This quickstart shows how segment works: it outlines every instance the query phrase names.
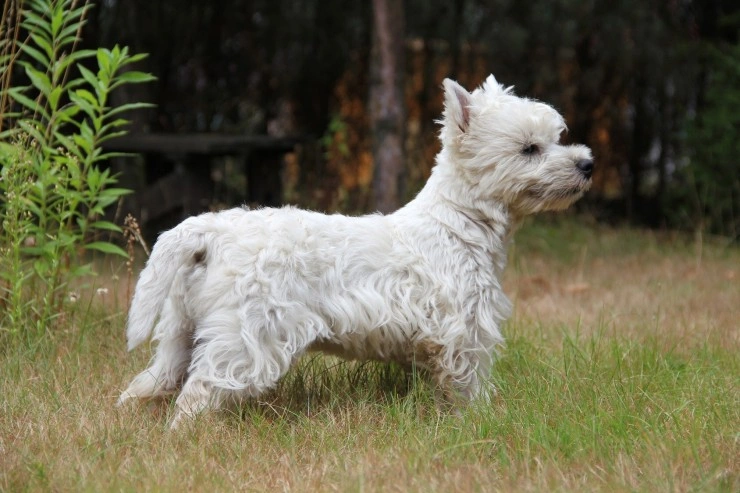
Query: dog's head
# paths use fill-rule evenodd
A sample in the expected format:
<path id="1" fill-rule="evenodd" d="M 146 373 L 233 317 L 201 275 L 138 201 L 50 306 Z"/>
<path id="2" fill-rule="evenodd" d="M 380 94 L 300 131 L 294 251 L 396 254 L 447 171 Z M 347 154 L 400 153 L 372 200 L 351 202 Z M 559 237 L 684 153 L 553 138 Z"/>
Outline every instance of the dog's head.
<path id="1" fill-rule="evenodd" d="M 560 135 L 566 128 L 563 117 L 549 105 L 536 101 L 515 96 L 512 89 L 500 85 L 491 74 L 481 87 L 471 93 L 449 78 L 444 81 L 445 109 L 442 121 L 441 140 L 449 162 L 470 185 L 477 198 L 502 202 L 519 215 L 525 215 L 547 210 L 564 209 L 581 197 L 590 186 L 593 167 L 593 160 L 590 149 L 581 145 L 560 145 Z"/>

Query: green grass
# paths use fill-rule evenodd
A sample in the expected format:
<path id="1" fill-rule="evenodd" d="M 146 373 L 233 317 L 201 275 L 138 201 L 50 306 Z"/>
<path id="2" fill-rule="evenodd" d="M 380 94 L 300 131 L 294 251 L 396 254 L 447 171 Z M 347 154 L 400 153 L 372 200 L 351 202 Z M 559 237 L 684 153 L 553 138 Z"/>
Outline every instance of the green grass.
<path id="1" fill-rule="evenodd" d="M 172 433 L 167 430 L 171 401 L 123 409 L 113 408 L 118 393 L 149 358 L 145 350 L 125 354 L 123 315 L 104 304 L 69 317 L 39 352 L 32 354 L 7 353 L 0 361 L 0 489 L 4 491 L 236 491 L 728 491 L 740 491 L 740 370 L 738 322 L 740 318 L 739 253 L 722 245 L 705 245 L 698 260 L 692 243 L 647 233 L 534 223 L 522 231 L 505 282 L 516 305 L 516 313 L 506 328 L 507 344 L 492 376 L 500 392 L 490 405 L 477 404 L 458 417 L 437 414 L 428 385 L 418 376 L 388 365 L 344 363 L 331 358 L 308 356 L 260 403 L 247 403 L 224 412 L 199 418 L 194 426 Z"/>

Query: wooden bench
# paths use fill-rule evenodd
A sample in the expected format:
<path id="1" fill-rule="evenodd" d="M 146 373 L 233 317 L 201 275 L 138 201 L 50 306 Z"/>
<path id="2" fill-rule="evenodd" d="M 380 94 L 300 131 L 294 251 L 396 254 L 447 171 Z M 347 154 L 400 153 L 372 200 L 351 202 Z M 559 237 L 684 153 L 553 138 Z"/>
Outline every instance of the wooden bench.
<path id="1" fill-rule="evenodd" d="M 134 211 L 143 225 L 165 217 L 178 221 L 188 216 L 208 210 L 214 199 L 213 195 L 214 185 L 211 175 L 214 158 L 232 156 L 243 163 L 247 186 L 246 195 L 248 203 L 269 206 L 279 205 L 282 198 L 281 166 L 284 155 L 294 151 L 301 140 L 294 138 L 284 138 L 256 135 L 234 135 L 201 133 L 181 134 L 148 134 L 131 134 L 105 142 L 104 147 L 105 152 L 122 152 L 138 154 L 143 158 L 145 175 L 143 188 L 137 186 Z M 126 164 L 115 167 L 126 176 Z"/>

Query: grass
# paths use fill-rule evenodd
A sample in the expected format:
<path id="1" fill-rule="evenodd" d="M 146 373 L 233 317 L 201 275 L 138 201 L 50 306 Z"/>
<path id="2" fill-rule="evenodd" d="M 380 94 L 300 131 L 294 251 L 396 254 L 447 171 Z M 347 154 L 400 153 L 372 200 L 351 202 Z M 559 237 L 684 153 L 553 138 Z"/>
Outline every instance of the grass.
<path id="1" fill-rule="evenodd" d="M 740 251 L 717 242 L 697 245 L 683 237 L 632 230 L 615 230 L 568 221 L 563 223 L 535 222 L 523 228 L 513 249 L 505 283 L 516 310 L 505 330 L 507 345 L 492 375 L 500 393 L 491 406 L 475 405 L 458 418 L 436 414 L 428 386 L 419 378 L 387 365 L 341 363 L 329 358 L 309 356 L 263 401 L 199 419 L 194 427 L 170 434 L 166 422 L 173 405 L 168 401 L 120 411 L 113 406 L 119 392 L 147 360 L 146 350 L 126 354 L 123 330 L 125 297 L 112 281 L 108 294 L 78 308 L 38 353 L 4 355 L 0 361 L 0 490 L 7 491 L 266 491 L 740 491 L 740 280 Z"/>

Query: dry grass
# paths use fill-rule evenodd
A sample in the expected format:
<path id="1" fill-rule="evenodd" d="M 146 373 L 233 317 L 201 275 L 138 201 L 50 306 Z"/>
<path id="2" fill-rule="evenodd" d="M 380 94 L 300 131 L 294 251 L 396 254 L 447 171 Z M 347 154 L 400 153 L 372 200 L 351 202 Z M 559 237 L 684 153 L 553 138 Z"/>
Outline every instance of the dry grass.
<path id="1" fill-rule="evenodd" d="M 599 229 L 595 237 L 572 222 L 553 227 L 534 225 L 524 230 L 523 245 L 515 255 L 513 269 L 508 270 L 508 288 L 517 303 L 517 318 L 527 322 L 545 320 L 570 327 L 580 327 L 582 332 L 588 333 L 596 328 L 627 337 L 638 337 L 649 333 L 689 349 L 704 342 L 737 348 L 740 337 L 740 264 L 737 250 L 716 243 L 698 248 L 685 237 L 628 230 Z"/>
<path id="2" fill-rule="evenodd" d="M 321 358 L 306 359 L 265 402 L 202 418 L 191 429 L 172 434 L 165 430 L 171 402 L 122 410 L 112 407 L 119 391 L 146 360 L 145 350 L 126 355 L 123 337 L 123 289 L 109 286 L 109 292 L 68 315 L 66 329 L 35 354 L 6 354 L 0 361 L 2 375 L 0 409 L 0 490 L 7 491 L 170 491 L 174 490 L 211 491 L 575 491 L 738 491 L 740 487 L 740 393 L 739 389 L 740 251 L 717 244 L 704 245 L 700 258 L 694 245 L 679 237 L 566 224 L 535 223 L 521 231 L 507 274 L 506 285 L 517 309 L 506 331 L 508 344 L 493 375 L 501 392 L 492 407 L 475 406 L 461 418 L 437 415 L 431 402 L 429 389 L 414 376 L 384 365 L 348 365 Z"/>

